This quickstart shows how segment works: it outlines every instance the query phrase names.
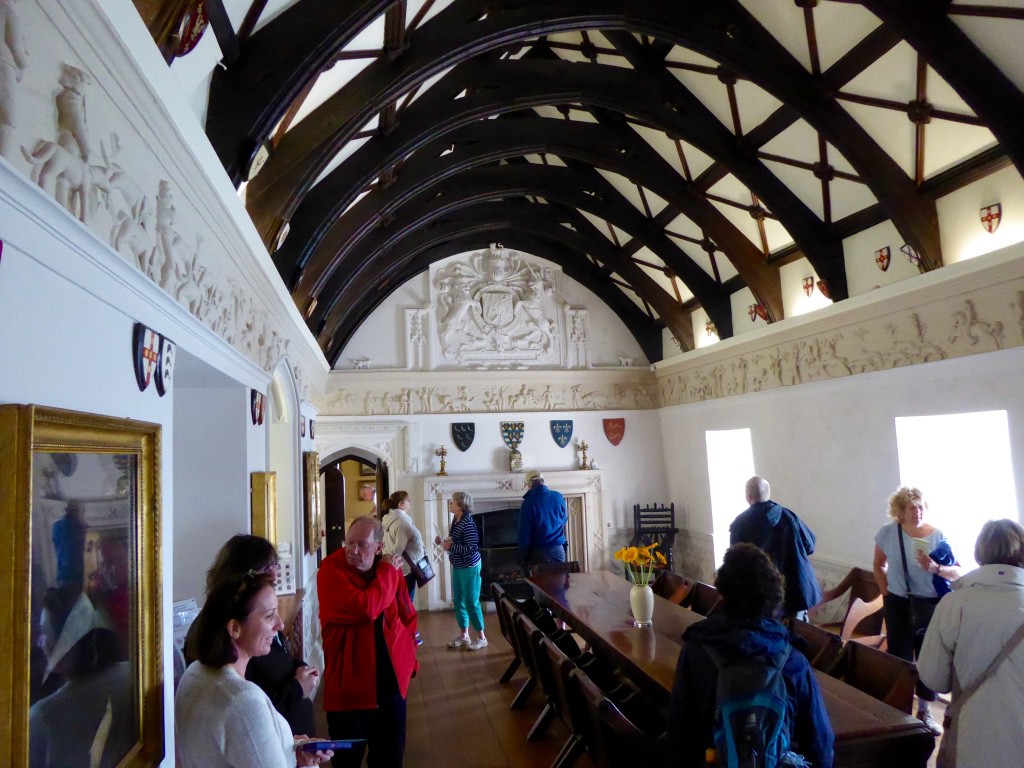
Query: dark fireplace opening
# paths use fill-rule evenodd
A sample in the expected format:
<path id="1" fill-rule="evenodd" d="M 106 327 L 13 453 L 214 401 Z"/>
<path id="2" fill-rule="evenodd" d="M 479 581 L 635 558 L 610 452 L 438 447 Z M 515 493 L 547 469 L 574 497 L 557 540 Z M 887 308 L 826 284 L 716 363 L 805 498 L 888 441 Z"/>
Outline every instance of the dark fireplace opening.
<path id="1" fill-rule="evenodd" d="M 481 566 L 481 600 L 492 601 L 491 584 L 497 582 L 514 596 L 525 590 L 532 593 L 524 581 L 525 576 L 522 565 L 518 558 L 518 540 L 519 506 L 483 512 L 473 513 L 473 519 L 477 526 L 480 540 Z"/>

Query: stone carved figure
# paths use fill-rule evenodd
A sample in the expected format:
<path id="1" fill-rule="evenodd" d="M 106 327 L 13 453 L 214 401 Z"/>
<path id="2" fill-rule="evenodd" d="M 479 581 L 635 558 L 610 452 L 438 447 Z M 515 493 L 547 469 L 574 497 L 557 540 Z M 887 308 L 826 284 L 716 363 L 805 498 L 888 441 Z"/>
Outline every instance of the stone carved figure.
<path id="1" fill-rule="evenodd" d="M 437 272 L 433 280 L 434 304 L 441 350 L 446 360 L 453 363 L 539 365 L 560 364 L 561 358 L 558 337 L 558 317 L 551 297 L 554 291 L 550 270 L 528 262 L 517 253 L 493 244 L 489 249 L 471 256 L 468 261 L 451 263 Z"/>
<path id="2" fill-rule="evenodd" d="M 0 155 L 6 155 L 12 148 L 14 132 L 17 126 L 16 95 L 17 86 L 28 63 L 28 53 L 21 31 L 20 21 L 15 7 L 20 0 L 0 0 Z"/>
<path id="3" fill-rule="evenodd" d="M 969 299 L 964 301 L 964 308 L 954 313 L 953 318 L 953 330 L 949 338 L 950 343 L 954 343 L 962 339 L 966 339 L 973 346 L 985 339 L 991 342 L 995 349 L 1002 349 L 1005 339 L 1002 321 L 989 322 L 979 319 L 974 301 Z"/>

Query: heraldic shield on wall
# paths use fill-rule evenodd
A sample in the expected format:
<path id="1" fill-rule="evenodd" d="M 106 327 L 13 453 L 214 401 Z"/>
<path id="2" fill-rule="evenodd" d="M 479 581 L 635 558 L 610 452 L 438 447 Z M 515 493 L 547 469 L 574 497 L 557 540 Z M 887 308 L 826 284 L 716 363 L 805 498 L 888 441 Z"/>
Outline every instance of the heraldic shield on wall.
<path id="1" fill-rule="evenodd" d="M 518 447 L 524 437 L 525 429 L 525 422 L 501 422 L 500 427 L 501 435 L 504 442 L 510 449 L 509 462 L 509 471 L 514 472 L 522 471 L 522 457 Z"/>
<path id="2" fill-rule="evenodd" d="M 555 443 L 562 449 L 567 446 L 571 438 L 573 430 L 573 420 L 550 420 L 550 431 Z"/>
<path id="3" fill-rule="evenodd" d="M 554 274 L 550 268 L 528 261 L 520 254 L 493 243 L 488 249 L 474 254 L 467 259 L 450 262 L 433 274 L 432 299 L 436 309 L 436 325 L 441 351 L 447 362 L 463 365 L 513 364 L 524 368 L 534 365 L 561 365 L 563 356 L 560 335 L 559 313 Z"/>
<path id="4" fill-rule="evenodd" d="M 603 421 L 603 430 L 606 437 L 613 446 L 618 446 L 624 436 L 625 422 L 625 418 L 605 418 Z"/>
<path id="5" fill-rule="evenodd" d="M 463 423 L 451 423 L 451 436 L 454 444 L 460 451 L 465 452 L 472 445 L 475 435 L 475 424 L 471 422 Z"/>

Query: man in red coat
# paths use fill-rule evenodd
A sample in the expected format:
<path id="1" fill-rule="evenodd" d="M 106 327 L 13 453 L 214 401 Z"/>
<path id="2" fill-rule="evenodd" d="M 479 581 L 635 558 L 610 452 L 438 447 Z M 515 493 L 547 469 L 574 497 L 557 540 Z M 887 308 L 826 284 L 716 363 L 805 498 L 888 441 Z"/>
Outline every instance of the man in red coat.
<path id="1" fill-rule="evenodd" d="M 406 727 L 406 698 L 411 678 L 418 668 L 415 640 L 417 621 L 401 571 L 381 558 L 383 531 L 381 523 L 374 517 L 360 517 L 350 526 L 344 547 L 323 560 L 317 578 L 325 664 L 323 679 L 325 690 L 324 704 L 331 739 L 366 739 L 351 750 L 336 750 L 331 763 L 337 768 L 359 768 L 367 745 L 370 749 L 369 764 L 375 768 L 402 768 Z"/>

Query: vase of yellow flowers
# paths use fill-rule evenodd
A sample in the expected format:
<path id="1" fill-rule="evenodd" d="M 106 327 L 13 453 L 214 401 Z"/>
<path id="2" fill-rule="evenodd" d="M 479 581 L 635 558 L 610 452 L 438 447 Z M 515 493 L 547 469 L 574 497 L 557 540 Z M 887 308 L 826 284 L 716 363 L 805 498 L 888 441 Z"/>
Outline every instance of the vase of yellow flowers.
<path id="1" fill-rule="evenodd" d="M 623 547 L 614 554 L 615 559 L 624 563 L 626 574 L 632 583 L 630 591 L 630 604 L 635 626 L 646 627 L 651 625 L 654 605 L 654 595 L 650 583 L 653 577 L 653 571 L 656 565 L 666 565 L 666 558 L 659 552 L 655 551 L 658 546 L 656 542 L 644 547 Z"/>

